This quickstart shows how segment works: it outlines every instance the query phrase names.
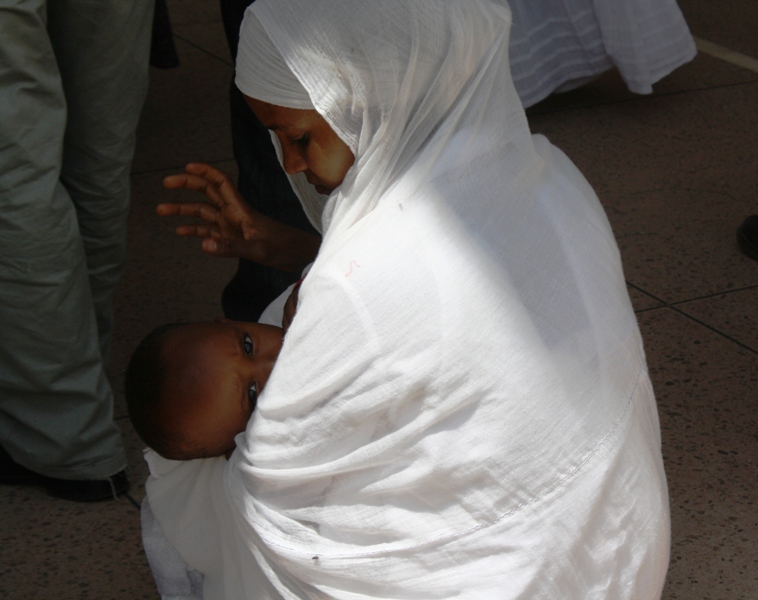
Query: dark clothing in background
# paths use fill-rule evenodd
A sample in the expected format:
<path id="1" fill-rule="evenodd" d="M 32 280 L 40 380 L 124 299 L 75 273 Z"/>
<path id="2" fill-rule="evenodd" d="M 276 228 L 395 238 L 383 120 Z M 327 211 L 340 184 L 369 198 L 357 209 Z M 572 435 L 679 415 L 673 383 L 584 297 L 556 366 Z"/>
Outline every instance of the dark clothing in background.
<path id="1" fill-rule="evenodd" d="M 238 187 L 245 201 L 258 211 L 287 224 L 311 233 L 317 233 L 308 220 L 278 160 L 268 131 L 262 126 L 246 103 L 242 94 L 232 82 L 230 88 L 231 122 L 234 154 L 239 170 Z M 300 278 L 301 273 L 288 273 L 240 259 L 237 272 L 223 291 L 222 306 L 226 317 L 235 320 L 256 321 L 266 306 L 288 286 Z M 240 27 L 246 8 L 252 3 L 248 0 L 221 0 L 221 11 L 227 39 L 232 57 L 236 58 Z"/>

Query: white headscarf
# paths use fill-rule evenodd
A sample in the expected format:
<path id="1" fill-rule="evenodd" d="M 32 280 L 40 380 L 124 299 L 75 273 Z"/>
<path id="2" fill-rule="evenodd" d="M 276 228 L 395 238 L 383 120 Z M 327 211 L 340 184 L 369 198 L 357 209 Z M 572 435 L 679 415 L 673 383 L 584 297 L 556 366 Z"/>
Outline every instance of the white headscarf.
<path id="1" fill-rule="evenodd" d="M 355 153 L 355 164 L 322 210 L 324 240 L 318 257 L 301 288 L 297 314 L 259 404 L 224 473 L 225 510 L 219 525 L 224 557 L 222 569 L 205 575 L 216 597 L 363 598 L 657 598 L 663 584 L 668 554 L 668 511 L 656 413 L 637 324 L 627 294 L 615 241 L 604 213 L 589 185 L 566 157 L 543 138 L 531 136 L 508 71 L 509 11 L 484 0 L 328 0 L 258 0 L 250 9 L 320 113 Z M 307 190 L 295 181 L 307 210 L 311 201 Z"/>
<path id="2" fill-rule="evenodd" d="M 288 66 L 266 32 L 259 20 L 252 11 L 246 11 L 241 28 L 235 73 L 235 84 L 243 94 L 271 104 L 297 109 L 307 110 L 314 109 L 309 94 Z"/>

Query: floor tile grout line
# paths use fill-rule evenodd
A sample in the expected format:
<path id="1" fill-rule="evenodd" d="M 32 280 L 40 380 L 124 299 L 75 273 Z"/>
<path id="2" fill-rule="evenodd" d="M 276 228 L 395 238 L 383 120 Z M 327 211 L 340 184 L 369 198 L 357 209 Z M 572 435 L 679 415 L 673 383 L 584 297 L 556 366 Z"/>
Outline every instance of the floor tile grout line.
<path id="1" fill-rule="evenodd" d="M 733 83 L 728 83 L 673 92 L 655 92 L 632 98 L 625 98 L 618 100 L 573 106 L 560 107 L 527 113 L 529 119 L 543 115 L 547 115 L 565 112 L 569 112 L 573 110 L 590 110 L 596 108 L 603 108 L 620 104 L 628 104 L 634 102 L 646 102 L 662 98 L 669 98 L 682 95 L 736 87 L 747 85 L 754 85 L 758 82 L 758 78 L 750 81 L 737 81 Z"/>
<path id="2" fill-rule="evenodd" d="M 675 306 L 671 305 L 668 308 L 697 323 L 731 342 L 754 354 L 758 354 L 758 350 L 747 345 L 720 331 L 712 326 L 681 310 Z"/>
<path id="3" fill-rule="evenodd" d="M 648 293 L 636 286 L 627 282 L 629 286 L 649 296 L 655 300 L 662 303 L 660 306 L 637 310 L 633 311 L 637 314 L 645 313 L 663 309 L 669 309 L 690 320 L 702 326 L 725 339 L 754 354 L 758 354 L 758 350 L 751 347 L 693 316 L 676 307 L 680 304 L 694 300 L 688 300 L 670 304 Z M 752 286 L 744 289 L 754 289 L 758 286 Z M 718 296 L 723 294 L 714 294 Z M 703 298 L 714 297 L 708 296 Z"/>
<path id="4" fill-rule="evenodd" d="M 661 306 L 646 308 L 648 309 L 640 309 L 633 312 L 637 313 L 646 312 L 650 310 L 667 307 L 668 303 L 649 292 L 634 284 L 627 280 L 624 282 L 630 287 L 648 296 L 656 301 L 661 303 Z"/>
<path id="5" fill-rule="evenodd" d="M 581 110 L 591 110 L 597 108 L 602 108 L 637 102 L 643 102 L 652 100 L 677 96 L 690 93 L 697 93 L 749 85 L 754 85 L 758 83 L 758 79 L 754 80 L 730 83 L 669 92 L 655 92 L 651 94 L 639 95 L 632 97 L 610 101 L 580 105 L 561 107 L 531 111 L 527 108 L 527 118 L 529 119 L 544 115 Z"/>
<path id="6" fill-rule="evenodd" d="M 629 193 L 628 196 L 637 196 L 650 193 L 676 191 L 693 192 L 702 192 L 714 194 L 722 194 L 731 199 L 736 201 L 736 197 L 725 190 L 720 188 L 713 189 L 706 187 L 656 186 L 658 187 L 637 190 Z M 622 210 L 616 209 L 616 214 L 625 214 Z"/>
<path id="7" fill-rule="evenodd" d="M 716 292 L 702 296 L 692 298 L 669 303 L 667 304 L 670 306 L 677 306 L 702 300 L 709 299 L 724 295 L 757 289 L 758 289 L 758 285 L 752 285 L 739 288 L 736 288 L 724 291 Z"/>
<path id="8" fill-rule="evenodd" d="M 758 289 L 758 285 L 751 285 L 705 295 L 672 302 L 667 302 L 659 298 L 653 294 L 628 281 L 627 285 L 661 303 L 661 306 L 656 307 L 652 307 L 635 310 L 638 313 L 665 307 L 673 307 L 689 303 L 717 297 L 729 294 Z"/>
<path id="9" fill-rule="evenodd" d="M 226 65 L 233 68 L 234 66 L 228 59 L 221 57 L 214 53 L 208 50 L 194 42 L 189 39 L 175 33 L 174 37 L 186 43 L 209 56 L 212 57 Z"/>
<path id="10" fill-rule="evenodd" d="M 758 350 L 749 346 L 725 333 L 706 323 L 683 311 L 672 305 L 661 305 L 661 306 L 635 311 L 636 314 L 651 312 L 663 309 L 669 309 L 690 320 L 702 326 L 730 342 L 735 344 L 753 354 L 758 354 Z"/>
<path id="11" fill-rule="evenodd" d="M 758 59 L 756 59 L 706 40 L 697 37 L 694 38 L 698 51 L 713 57 L 749 70 L 758 73 Z"/>

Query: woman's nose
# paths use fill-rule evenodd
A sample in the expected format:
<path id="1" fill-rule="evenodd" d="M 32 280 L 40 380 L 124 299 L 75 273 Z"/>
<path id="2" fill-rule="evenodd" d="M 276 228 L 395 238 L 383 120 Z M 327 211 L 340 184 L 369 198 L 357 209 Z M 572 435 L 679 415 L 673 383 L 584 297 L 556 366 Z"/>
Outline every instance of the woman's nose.
<path id="1" fill-rule="evenodd" d="M 287 144 L 287 147 L 283 147 L 283 155 L 282 159 L 284 171 L 291 176 L 304 171 L 307 169 L 307 164 L 303 157 L 299 148 L 295 148 L 292 144 Z"/>

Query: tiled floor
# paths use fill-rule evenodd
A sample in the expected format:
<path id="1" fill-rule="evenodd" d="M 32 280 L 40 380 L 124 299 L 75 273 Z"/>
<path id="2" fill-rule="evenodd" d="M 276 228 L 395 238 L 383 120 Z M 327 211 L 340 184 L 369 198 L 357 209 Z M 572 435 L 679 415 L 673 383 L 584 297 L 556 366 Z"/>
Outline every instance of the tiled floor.
<path id="1" fill-rule="evenodd" d="M 672 559 L 664 599 L 758 599 L 758 263 L 740 254 L 733 233 L 745 216 L 758 212 L 758 72 L 700 53 L 696 59 L 657 85 L 653 96 L 633 96 L 612 72 L 584 89 L 549 99 L 529 111 L 533 131 L 545 134 L 574 160 L 595 187 L 608 212 L 621 249 L 630 292 L 639 317 L 659 405 L 665 458 L 670 487 L 673 534 Z M 178 70 L 151 71 L 151 91 L 143 115 L 134 167 L 129 263 L 116 297 L 117 327 L 111 377 L 116 391 L 129 353 L 146 332 L 165 321 L 207 319 L 220 314 L 219 294 L 235 265 L 200 254 L 196 242 L 173 237 L 172 226 L 154 215 L 154 205 L 171 195 L 160 187 L 161 178 L 191 160 L 203 160 L 233 171 L 226 96 L 232 70 L 215 1 L 173 0 L 170 4 L 182 65 Z M 85 506 L 48 498 L 40 489 L 0 487 L 0 598 L 158 598 L 141 546 L 138 508 L 146 475 L 140 443 L 130 427 L 119 390 L 116 414 L 127 440 L 133 487 L 127 499 Z M 754 0 L 679 0 L 696 37 L 758 59 L 758 7 Z"/>

